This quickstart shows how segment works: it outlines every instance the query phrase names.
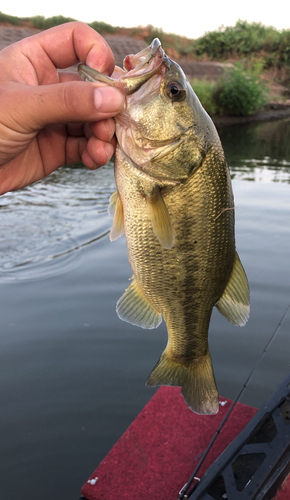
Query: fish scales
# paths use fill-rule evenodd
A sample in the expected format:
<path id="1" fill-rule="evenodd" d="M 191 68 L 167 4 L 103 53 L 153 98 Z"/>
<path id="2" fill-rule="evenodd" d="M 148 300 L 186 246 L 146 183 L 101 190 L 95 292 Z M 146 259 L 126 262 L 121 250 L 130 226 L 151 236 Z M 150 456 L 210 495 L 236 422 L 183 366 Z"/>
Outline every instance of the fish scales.
<path id="1" fill-rule="evenodd" d="M 147 299 L 163 316 L 167 326 L 172 356 L 177 355 L 190 358 L 193 351 L 204 355 L 207 350 L 207 331 L 212 309 L 222 293 L 231 273 L 235 250 L 233 230 L 229 231 L 233 224 L 234 211 L 226 211 L 218 219 L 214 220 L 225 206 L 232 206 L 233 200 L 231 189 L 227 191 L 216 181 L 217 177 L 226 175 L 226 165 L 220 163 L 221 168 L 217 171 L 213 153 L 213 159 L 207 157 L 203 164 L 186 183 L 165 192 L 164 197 L 176 234 L 176 243 L 170 251 L 160 245 L 153 232 L 150 219 L 146 212 L 146 207 L 143 195 L 138 190 L 138 177 L 133 181 L 131 174 L 126 180 L 126 170 L 118 168 L 116 172 L 116 179 L 125 214 L 125 233 L 127 237 L 128 256 L 133 272 Z M 185 201 L 186 211 L 179 209 Z M 170 333 L 179 331 L 179 336 Z M 203 351 L 200 351 L 199 345 L 203 345 Z M 207 309 L 203 306 L 207 302 Z M 210 167 L 212 171 L 208 176 Z"/>
<path id="2" fill-rule="evenodd" d="M 218 395 L 208 344 L 208 330 L 213 307 L 235 325 L 243 326 L 249 317 L 249 290 L 246 276 L 235 248 L 234 221 L 234 202 L 229 171 L 219 138 L 213 123 L 202 107 L 180 67 L 166 56 L 158 39 L 138 54 L 125 57 L 124 71 L 120 69 L 110 78 L 80 64 L 79 72 L 85 80 L 102 82 L 120 88 L 127 96 L 126 106 L 116 118 L 117 149 L 115 156 L 115 177 L 118 191 L 111 196 L 110 211 L 115 213 L 110 236 L 112 241 L 125 233 L 129 260 L 133 273 L 132 281 L 117 303 L 117 313 L 121 319 L 144 328 L 156 328 L 164 318 L 168 333 L 168 344 L 146 382 L 148 386 L 163 385 L 180 386 L 185 400 L 190 409 L 200 414 L 215 414 L 219 407 Z"/>

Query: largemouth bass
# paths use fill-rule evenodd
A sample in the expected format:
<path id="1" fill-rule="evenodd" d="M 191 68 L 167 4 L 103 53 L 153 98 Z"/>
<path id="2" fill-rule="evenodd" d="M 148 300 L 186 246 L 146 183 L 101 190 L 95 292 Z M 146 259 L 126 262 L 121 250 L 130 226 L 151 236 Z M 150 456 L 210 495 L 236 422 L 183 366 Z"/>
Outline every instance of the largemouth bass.
<path id="1" fill-rule="evenodd" d="M 79 72 L 84 79 L 119 87 L 127 96 L 125 109 L 116 117 L 116 132 L 118 144 L 115 156 L 115 175 L 117 190 L 111 199 L 111 208 L 114 212 L 111 241 L 125 233 L 129 261 L 133 271 L 132 282 L 117 303 L 117 314 L 121 319 L 144 328 L 156 328 L 164 318 L 168 332 L 168 344 L 146 382 L 148 386 L 166 385 L 180 386 L 187 405 L 197 414 L 216 414 L 220 406 L 208 343 L 208 329 L 213 307 L 235 325 L 243 326 L 249 317 L 249 290 L 246 276 L 235 248 L 234 221 L 234 202 L 229 171 L 219 137 L 212 121 L 203 108 L 179 65 L 166 56 L 157 38 L 148 48 L 135 55 L 126 56 L 123 68 L 110 78 L 84 65 L 79 65 Z"/>

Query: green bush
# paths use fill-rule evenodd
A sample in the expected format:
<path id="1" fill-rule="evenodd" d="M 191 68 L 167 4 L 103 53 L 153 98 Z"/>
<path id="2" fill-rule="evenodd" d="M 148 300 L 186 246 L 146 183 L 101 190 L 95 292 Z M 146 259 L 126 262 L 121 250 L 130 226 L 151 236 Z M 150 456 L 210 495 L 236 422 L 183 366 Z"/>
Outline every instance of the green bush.
<path id="1" fill-rule="evenodd" d="M 263 107 L 267 103 L 268 97 L 268 92 L 264 83 L 260 78 L 259 73 L 260 65 L 253 67 L 251 71 L 244 69 L 241 63 L 236 63 L 225 75 L 219 82 L 211 82 L 195 79 L 190 82 L 202 105 L 210 115 L 220 114 L 225 115 L 244 116 L 253 114 Z"/>
<path id="2" fill-rule="evenodd" d="M 259 55 L 263 57 L 266 62 L 267 67 L 274 65 L 280 68 L 285 65 L 290 66 L 290 30 L 283 30 L 280 32 L 273 27 L 265 26 L 260 23 L 251 23 L 239 20 L 235 26 L 221 27 L 215 31 L 209 32 L 196 40 L 190 42 L 183 50 L 183 54 L 190 54 L 199 57 L 207 57 L 211 59 L 216 59 L 223 60 L 229 58 L 254 55 L 255 56 Z"/>
<path id="3" fill-rule="evenodd" d="M 236 63 L 227 73 L 222 79 L 215 92 L 214 98 L 218 109 L 221 114 L 229 114 L 243 116 L 253 114 L 263 107 L 267 102 L 267 91 L 264 83 L 255 71 L 245 71 L 243 67 L 240 63 Z"/>
<path id="4" fill-rule="evenodd" d="M 216 82 L 202 80 L 194 79 L 190 82 L 193 89 L 200 101 L 205 110 L 212 116 L 218 112 L 218 108 L 217 104 L 215 100 L 215 95 L 217 87 Z"/>
<path id="5" fill-rule="evenodd" d="M 244 55 L 252 53 L 258 53 L 263 49 L 263 45 L 266 39 L 270 41 L 271 38 L 276 40 L 278 33 L 274 28 L 264 26 L 260 23 L 249 23 L 246 21 L 239 20 L 234 27 L 230 26 L 226 27 L 222 26 L 218 30 L 211 32 L 196 40 L 195 49 L 197 55 L 201 55 L 206 53 L 209 57 L 216 59 L 236 55 Z"/>
<path id="6" fill-rule="evenodd" d="M 281 33 L 279 41 L 276 52 L 277 54 L 277 64 L 280 68 L 284 65 L 290 66 L 290 30 L 283 30 Z"/>

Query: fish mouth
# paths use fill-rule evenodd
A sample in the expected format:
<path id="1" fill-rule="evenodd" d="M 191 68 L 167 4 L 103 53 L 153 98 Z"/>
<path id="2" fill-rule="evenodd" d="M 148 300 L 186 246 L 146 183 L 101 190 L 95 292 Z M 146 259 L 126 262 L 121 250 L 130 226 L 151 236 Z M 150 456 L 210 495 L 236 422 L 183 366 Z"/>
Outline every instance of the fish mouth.
<path id="1" fill-rule="evenodd" d="M 123 64 L 124 70 L 128 72 L 123 74 L 119 80 L 126 94 L 130 95 L 137 91 L 145 83 L 155 75 L 166 71 L 165 69 L 164 62 L 168 59 L 164 51 L 161 46 L 161 43 L 157 37 L 152 42 L 150 46 L 146 48 L 134 55 L 129 55 L 124 59 Z"/>
<path id="2" fill-rule="evenodd" d="M 147 47 L 138 53 L 136 54 L 131 54 L 126 56 L 123 62 L 124 70 L 131 73 L 131 75 L 135 74 L 142 74 L 148 71 L 160 66 L 166 56 L 164 50 L 162 49 L 160 40 L 157 38 L 155 38 L 149 47 Z"/>
<path id="3" fill-rule="evenodd" d="M 95 70 L 83 64 L 79 64 L 78 71 L 83 80 L 94 82 L 99 82 L 111 86 L 119 87 L 126 95 L 130 95 L 140 89 L 142 85 L 155 75 L 162 72 L 162 66 L 166 72 L 164 64 L 168 58 L 161 46 L 161 43 L 157 37 L 152 42 L 150 46 L 146 48 L 134 55 L 128 55 L 124 60 L 124 71 L 119 78 L 112 78 L 102 74 Z"/>

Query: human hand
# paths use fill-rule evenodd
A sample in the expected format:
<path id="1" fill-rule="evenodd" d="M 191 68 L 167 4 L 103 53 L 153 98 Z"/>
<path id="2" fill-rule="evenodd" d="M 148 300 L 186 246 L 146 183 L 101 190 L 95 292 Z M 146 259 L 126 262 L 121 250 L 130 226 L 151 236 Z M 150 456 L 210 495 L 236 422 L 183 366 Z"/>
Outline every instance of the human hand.
<path id="1" fill-rule="evenodd" d="M 80 61 L 109 76 L 114 71 L 114 57 L 109 47 L 101 36 L 86 24 L 73 22 L 50 29 L 11 45 L 0 52 L 0 194 L 26 186 L 48 175 L 61 166 L 81 161 L 90 169 L 103 165 L 111 158 L 116 146 L 114 135 L 115 125 L 113 118 L 123 107 L 124 97 L 119 90 L 96 83 L 82 82 L 76 72 L 59 72 L 57 68 L 64 69 Z"/>

